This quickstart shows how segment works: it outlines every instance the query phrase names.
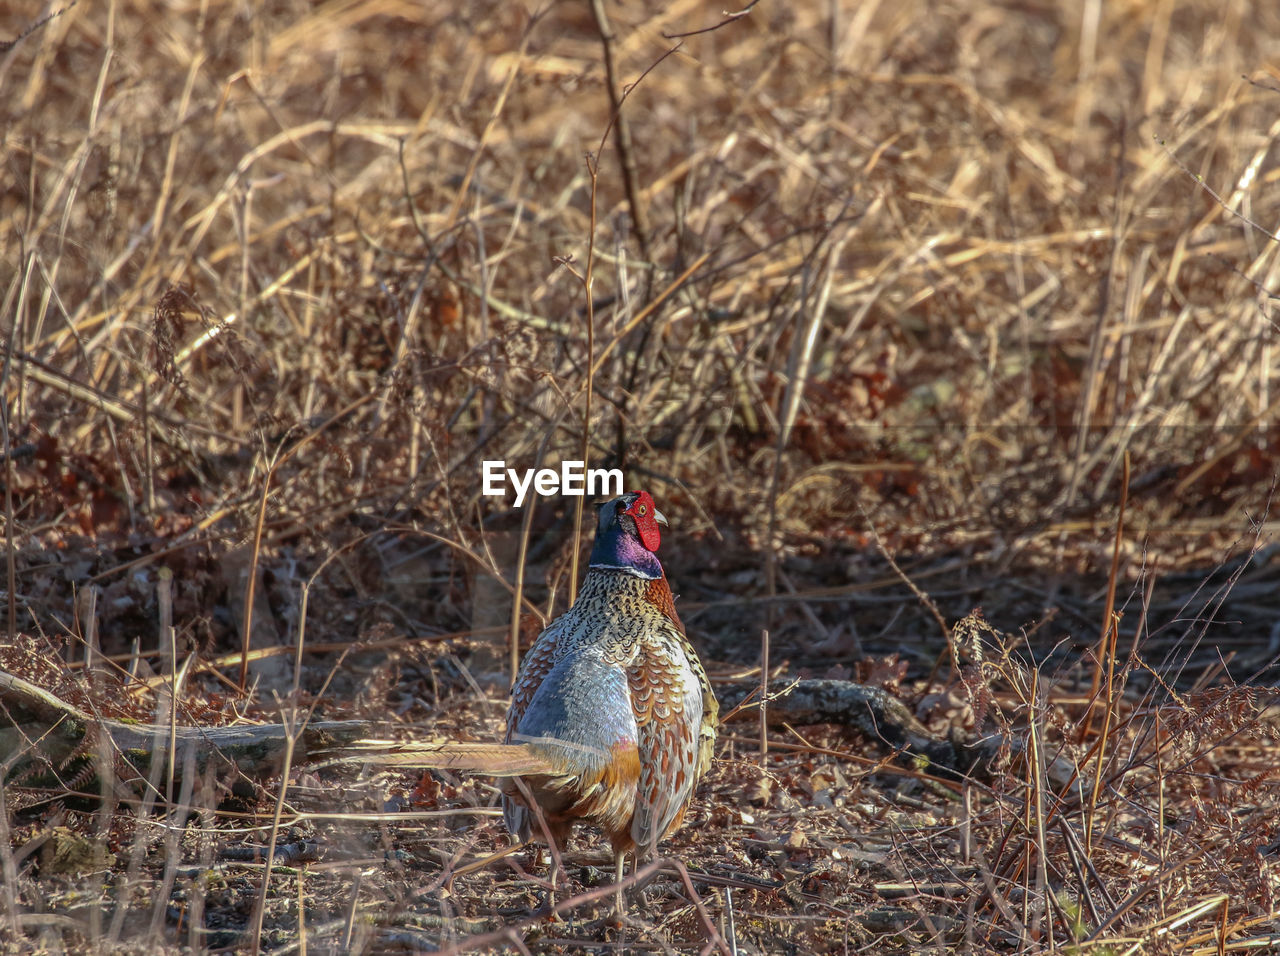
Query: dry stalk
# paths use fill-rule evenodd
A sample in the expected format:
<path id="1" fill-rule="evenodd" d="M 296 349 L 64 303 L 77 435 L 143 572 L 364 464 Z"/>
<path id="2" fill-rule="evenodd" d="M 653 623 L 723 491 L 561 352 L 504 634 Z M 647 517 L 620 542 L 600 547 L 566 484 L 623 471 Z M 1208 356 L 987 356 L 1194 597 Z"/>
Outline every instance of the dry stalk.
<path id="1" fill-rule="evenodd" d="M 1098 742 L 1093 787 L 1085 814 L 1085 852 L 1091 851 L 1095 813 L 1103 777 L 1105 752 L 1111 728 L 1115 703 L 1114 682 L 1119 625 L 1119 617 L 1114 611 L 1116 590 L 1124 528 L 1125 511 L 1128 499 L 1129 476 L 1129 460 L 1126 452 L 1124 463 L 1120 503 L 1113 540 L 1112 562 L 1108 580 L 1104 625 L 1098 648 L 1094 673 L 1094 685 L 1090 696 L 1091 704 L 1082 723 L 1081 741 L 1089 733 L 1093 709 L 1092 701 L 1096 699 L 1101 679 L 1102 668 L 1106 667 L 1103 725 Z"/>
<path id="2" fill-rule="evenodd" d="M 642 202 L 629 119 L 622 109 L 623 101 L 630 91 L 620 91 L 615 58 L 615 36 L 601 0 L 592 0 L 592 11 L 602 44 L 607 89 L 611 106 L 611 121 L 624 185 L 635 229 L 635 234 L 643 261 L 649 263 L 653 261 L 649 243 L 650 229 L 647 212 Z M 592 175 L 593 193 L 595 186 L 595 175 L 593 171 Z M 595 216 L 593 195 L 593 235 Z"/>

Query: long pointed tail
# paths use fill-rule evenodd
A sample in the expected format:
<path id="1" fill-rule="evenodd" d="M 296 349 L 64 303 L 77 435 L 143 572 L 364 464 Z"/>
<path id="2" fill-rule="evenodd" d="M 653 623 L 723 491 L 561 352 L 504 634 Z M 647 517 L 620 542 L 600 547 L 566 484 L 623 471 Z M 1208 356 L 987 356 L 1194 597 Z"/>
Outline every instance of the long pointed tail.
<path id="1" fill-rule="evenodd" d="M 505 777 L 555 773 L 557 768 L 545 757 L 536 753 L 526 744 L 474 743 L 454 741 L 416 742 L 399 742 L 387 740 L 361 740 L 343 745 L 341 756 L 324 764 L 369 764 L 417 769 L 453 769 L 484 773 L 493 776 Z"/>

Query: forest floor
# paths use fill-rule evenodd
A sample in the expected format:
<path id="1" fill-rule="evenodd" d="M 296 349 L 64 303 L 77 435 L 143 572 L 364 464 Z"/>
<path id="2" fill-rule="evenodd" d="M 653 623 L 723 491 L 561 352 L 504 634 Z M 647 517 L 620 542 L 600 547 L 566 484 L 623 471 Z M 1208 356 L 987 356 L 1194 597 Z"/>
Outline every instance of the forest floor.
<path id="1" fill-rule="evenodd" d="M 5 572 L 0 701 L 0 948 L 6 951 L 972 953 L 1242 953 L 1280 950 L 1280 780 L 1277 776 L 1280 567 L 1272 505 L 1280 466 L 1280 263 L 1280 6 L 1261 0 L 756 2 L 738 15 L 691 1 L 562 4 L 84 0 L 0 14 L 0 306 Z M 629 882 L 627 919 L 612 921 L 612 863 L 598 833 L 582 828 L 566 850 L 566 882 L 549 897 L 545 862 L 508 845 L 489 779 L 326 765 L 294 733 L 318 721 L 360 720 L 382 737 L 493 740 L 501 730 L 513 655 L 566 606 L 593 528 L 595 499 L 483 495 L 483 461 L 524 469 L 583 459 L 651 492 L 671 522 L 660 551 L 685 623 L 718 689 L 820 679 L 885 692 L 939 743 L 994 758 L 946 767 L 848 720 L 790 721 L 783 697 L 747 703 L 722 725 L 716 760 L 682 827 Z M 287 760 L 178 758 L 171 736 L 279 726 Z M 149 745 L 122 745 L 128 727 L 154 727 Z"/>

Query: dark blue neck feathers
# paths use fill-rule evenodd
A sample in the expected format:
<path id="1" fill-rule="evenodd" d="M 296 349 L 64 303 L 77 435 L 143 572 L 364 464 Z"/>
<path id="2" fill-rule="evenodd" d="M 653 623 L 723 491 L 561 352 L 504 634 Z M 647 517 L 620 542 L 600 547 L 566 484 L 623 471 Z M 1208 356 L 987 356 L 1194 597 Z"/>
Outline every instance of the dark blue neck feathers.
<path id="1" fill-rule="evenodd" d="M 604 527 L 598 528 L 589 563 L 590 568 L 622 570 L 643 578 L 655 580 L 663 576 L 662 566 L 656 554 L 646 549 L 640 540 L 633 520 L 626 516 L 618 515 Z"/>

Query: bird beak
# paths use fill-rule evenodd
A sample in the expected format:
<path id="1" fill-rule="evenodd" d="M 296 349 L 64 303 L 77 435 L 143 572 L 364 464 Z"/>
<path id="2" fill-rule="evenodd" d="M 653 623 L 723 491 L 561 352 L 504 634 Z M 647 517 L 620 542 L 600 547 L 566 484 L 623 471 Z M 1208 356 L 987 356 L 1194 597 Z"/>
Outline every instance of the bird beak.
<path id="1" fill-rule="evenodd" d="M 653 519 L 658 523 L 667 526 L 668 522 L 666 518 L 662 513 L 662 512 L 655 508 L 653 514 Z"/>

